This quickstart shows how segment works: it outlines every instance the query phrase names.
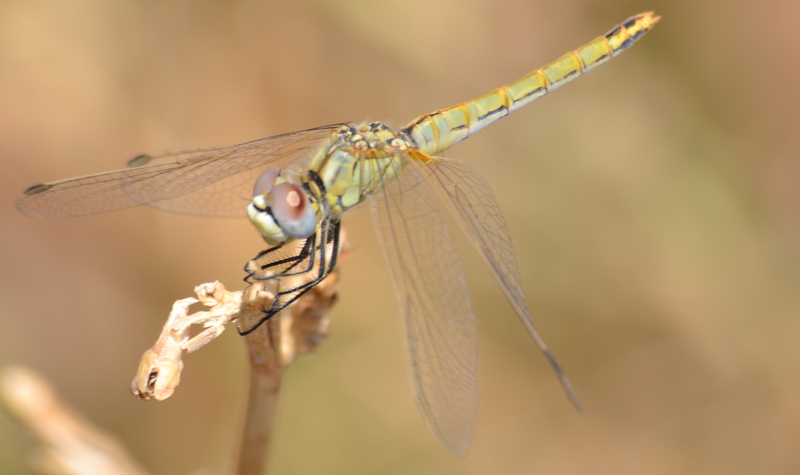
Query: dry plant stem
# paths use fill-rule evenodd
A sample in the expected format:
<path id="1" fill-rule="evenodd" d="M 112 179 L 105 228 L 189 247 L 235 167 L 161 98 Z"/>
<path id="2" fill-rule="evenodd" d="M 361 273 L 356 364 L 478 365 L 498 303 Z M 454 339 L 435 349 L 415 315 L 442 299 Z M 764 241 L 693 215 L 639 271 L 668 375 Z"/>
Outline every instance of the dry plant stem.
<path id="1" fill-rule="evenodd" d="M 328 334 L 328 312 L 337 299 L 338 279 L 337 269 L 283 312 L 269 320 L 245 337 L 247 345 L 250 364 L 249 391 L 245 424 L 236 475 L 255 475 L 264 473 L 279 396 L 283 368 L 292 362 L 298 355 L 312 353 Z M 243 313 L 251 314 L 259 309 L 251 302 L 263 302 L 269 294 L 254 284 L 244 292 Z M 299 285 L 305 277 L 301 277 L 294 282 L 289 282 L 290 286 Z M 347 257 L 347 252 L 342 252 L 339 257 L 340 261 Z"/>
<path id="2" fill-rule="evenodd" d="M 144 353 L 136 377 L 132 380 L 131 390 L 133 394 L 142 399 L 150 399 L 163 400 L 171 396 L 180 381 L 180 373 L 183 368 L 182 355 L 183 351 L 194 352 L 224 332 L 224 325 L 240 317 L 242 313 L 255 311 L 250 307 L 242 308 L 242 292 L 228 292 L 220 282 L 201 284 L 194 289 L 198 299 L 188 298 L 176 301 L 166 323 L 154 347 Z M 191 305 L 199 302 L 206 306 L 208 310 L 188 314 L 188 310 Z M 205 329 L 193 338 L 189 336 L 190 328 L 196 324 L 204 325 Z M 270 299 L 269 293 L 262 292 L 257 294 L 260 298 Z"/>
<path id="3" fill-rule="evenodd" d="M 262 473 L 266 464 L 279 396 L 283 367 L 280 350 L 281 346 L 281 332 L 280 315 L 274 317 L 245 337 L 247 344 L 250 364 L 249 391 L 245 423 L 236 473 L 240 475 L 258 475 Z"/>
<path id="4" fill-rule="evenodd" d="M 244 429 L 236 471 L 240 475 L 260 474 L 264 471 L 279 394 L 283 368 L 300 355 L 313 352 L 328 334 L 328 312 L 337 299 L 338 269 L 290 306 L 245 337 L 249 354 L 250 368 L 249 396 Z M 90 423 L 60 400 L 43 379 L 30 370 L 20 366 L 3 368 L 0 372 L 0 403 L 7 413 L 32 432 L 41 443 L 34 453 L 33 464 L 37 472 L 52 475 L 146 475 L 146 471 L 139 466 L 118 441 Z M 179 383 L 183 353 L 197 350 L 221 334 L 226 324 L 236 320 L 258 322 L 265 308 L 270 308 L 274 299 L 274 280 L 254 283 L 244 291 L 230 292 L 219 282 L 203 284 L 195 288 L 196 298 L 183 299 L 176 302 L 154 347 L 144 353 L 136 376 L 131 383 L 131 390 L 138 398 L 162 400 L 171 396 Z M 339 264 L 348 257 L 345 236 L 342 230 Z M 188 308 L 195 303 L 201 303 L 208 309 L 189 314 Z M 193 338 L 188 331 L 192 325 L 201 325 L 205 328 Z M 299 286 L 308 275 L 286 281 L 288 286 Z"/>
<path id="5" fill-rule="evenodd" d="M 0 374 L 0 401 L 7 412 L 39 440 L 40 445 L 34 449 L 32 464 L 36 472 L 51 475 L 146 475 L 146 471 L 140 467 L 115 438 L 92 424 L 59 399 L 46 382 L 31 370 L 21 366 L 5 367 Z"/>
<path id="6" fill-rule="evenodd" d="M 235 473 L 241 475 L 260 474 L 264 472 L 279 395 L 283 367 L 291 363 L 297 356 L 315 351 L 328 334 L 327 314 L 337 298 L 338 270 L 334 270 L 330 275 L 311 289 L 278 315 L 269 320 L 245 337 L 250 364 L 249 393 L 243 433 Z M 285 279 L 279 283 L 275 280 L 264 280 L 256 282 L 243 291 L 229 293 L 220 282 L 207 283 L 194 288 L 198 298 L 188 298 L 177 301 L 154 347 L 144 353 L 136 377 L 132 380 L 131 390 L 138 398 L 162 400 L 172 395 L 180 380 L 180 373 L 183 368 L 182 353 L 198 350 L 222 333 L 226 324 L 236 320 L 242 328 L 250 328 L 263 317 L 263 309 L 272 307 L 278 284 L 294 289 L 314 277 L 312 272 Z M 346 237 L 342 229 L 338 262 L 343 262 L 349 253 L 346 249 Z M 208 309 L 189 314 L 189 306 L 201 302 Z M 189 336 L 192 325 L 201 325 L 205 328 L 194 337 Z M 258 262 L 252 262 L 247 266 L 252 269 L 260 269 Z M 331 259 L 332 246 L 326 248 Z"/>

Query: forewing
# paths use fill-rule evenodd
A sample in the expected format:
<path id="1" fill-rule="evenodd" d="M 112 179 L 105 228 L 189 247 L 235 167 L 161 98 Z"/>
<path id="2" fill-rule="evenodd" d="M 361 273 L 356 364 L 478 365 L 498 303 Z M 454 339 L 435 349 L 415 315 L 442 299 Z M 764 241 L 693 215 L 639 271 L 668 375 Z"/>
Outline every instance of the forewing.
<path id="1" fill-rule="evenodd" d="M 475 422 L 477 403 L 477 338 L 475 322 L 462 263 L 448 228 L 437 205 L 437 200 L 422 176 L 412 167 L 408 167 L 399 177 L 391 181 L 370 200 L 373 219 L 379 240 L 384 250 L 397 293 L 404 324 L 411 373 L 416 399 L 424 417 L 441 443 L 456 456 L 463 456 L 469 447 Z"/>
<path id="2" fill-rule="evenodd" d="M 148 205 L 167 210 L 214 217 L 244 217 L 246 205 L 252 197 L 252 186 L 259 175 L 269 167 L 281 167 L 310 155 L 320 142 L 340 126 L 338 124 L 275 136 L 225 148 L 200 150 L 192 152 L 168 152 L 155 156 L 146 164 L 121 170 L 38 185 L 30 188 L 17 202 L 18 209 L 28 215 L 40 217 L 63 217 L 93 214 L 138 205 Z M 146 161 L 137 157 L 133 161 Z"/>
<path id="3" fill-rule="evenodd" d="M 517 314 L 530 334 L 553 367 L 570 399 L 580 410 L 580 403 L 569 382 L 535 326 L 526 302 L 517 261 L 506 223 L 499 206 L 487 181 L 477 169 L 463 161 L 441 157 L 429 157 L 417 151 L 410 152 L 412 166 L 428 181 L 439 196 L 449 207 L 479 253 L 483 258 Z"/>

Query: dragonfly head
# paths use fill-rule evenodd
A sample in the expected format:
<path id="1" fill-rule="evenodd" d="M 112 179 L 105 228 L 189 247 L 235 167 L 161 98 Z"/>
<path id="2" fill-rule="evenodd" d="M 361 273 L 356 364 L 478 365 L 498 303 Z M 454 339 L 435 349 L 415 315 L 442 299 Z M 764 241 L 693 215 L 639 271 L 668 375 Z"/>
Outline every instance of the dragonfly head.
<path id="1" fill-rule="evenodd" d="M 303 239 L 309 237 L 315 232 L 317 225 L 317 210 L 308 193 L 305 189 L 288 181 L 282 174 L 280 169 L 275 168 L 266 171 L 259 177 L 254 186 L 253 199 L 247 208 L 248 217 L 267 243 L 274 245 L 279 245 L 294 239 Z"/>

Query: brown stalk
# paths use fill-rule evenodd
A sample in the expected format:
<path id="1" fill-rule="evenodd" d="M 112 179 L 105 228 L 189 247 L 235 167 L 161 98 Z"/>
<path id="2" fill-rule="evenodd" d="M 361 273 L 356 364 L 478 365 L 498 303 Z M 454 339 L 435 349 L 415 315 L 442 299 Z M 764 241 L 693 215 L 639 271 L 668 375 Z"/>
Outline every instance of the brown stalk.
<path id="1" fill-rule="evenodd" d="M 278 401 L 283 369 L 297 357 L 314 351 L 328 334 L 327 314 L 337 297 L 338 271 L 334 272 L 288 307 L 245 337 L 250 365 L 248 399 L 243 430 L 234 473 L 241 475 L 252 475 L 264 473 Z M 147 474 L 114 438 L 91 424 L 60 400 L 45 382 L 30 370 L 20 367 L 10 367 L 0 373 L 0 401 L 6 410 L 39 439 L 40 446 L 35 463 L 40 471 L 48 474 L 81 475 L 100 473 L 112 475 L 143 475 Z M 143 354 L 137 373 L 131 384 L 132 393 L 142 399 L 164 400 L 172 395 L 179 383 L 183 367 L 182 354 L 200 349 L 222 333 L 226 325 L 234 321 L 247 328 L 262 317 L 264 308 L 270 308 L 274 299 L 275 280 L 255 282 L 243 291 L 230 292 L 219 282 L 203 284 L 195 288 L 196 297 L 176 301 L 155 345 Z M 201 302 L 207 309 L 189 314 L 189 306 Z M 192 338 L 189 330 L 194 325 L 201 325 L 205 328 Z M 300 276 L 284 285 L 297 285 L 309 277 Z M 345 236 L 342 230 L 341 245 L 345 250 Z M 339 257 L 341 263 L 347 251 L 343 250 Z"/>

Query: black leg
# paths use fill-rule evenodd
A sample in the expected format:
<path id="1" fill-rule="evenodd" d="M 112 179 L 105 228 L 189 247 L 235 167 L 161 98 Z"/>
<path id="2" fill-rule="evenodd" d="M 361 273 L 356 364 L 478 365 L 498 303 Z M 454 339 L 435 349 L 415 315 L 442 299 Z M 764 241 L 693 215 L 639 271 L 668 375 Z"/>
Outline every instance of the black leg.
<path id="1" fill-rule="evenodd" d="M 244 279 L 247 283 L 252 283 L 251 279 L 259 281 L 269 280 L 278 277 L 283 277 L 296 274 L 288 274 L 287 272 L 310 255 L 312 256 L 310 268 L 297 273 L 303 273 L 308 271 L 313 265 L 313 260 L 314 250 L 316 243 L 316 235 L 312 235 L 311 237 L 307 238 L 302 248 L 298 254 L 266 264 L 260 266 L 261 271 L 284 264 L 292 264 L 280 272 L 264 277 L 257 277 L 254 272 L 250 272 Z M 262 252 L 250 261 L 255 262 L 260 258 L 275 250 L 281 249 L 284 245 L 279 245 Z M 244 270 L 247 271 L 247 265 Z"/>
<path id="2" fill-rule="evenodd" d="M 329 240 L 328 235 L 332 243 L 332 253 L 330 262 L 326 263 L 326 245 L 312 246 L 314 250 L 311 254 L 311 261 L 313 262 L 316 252 L 320 252 L 320 270 L 316 277 L 308 282 L 291 289 L 281 291 L 276 295 L 272 306 L 268 309 L 264 309 L 264 316 L 251 328 L 243 331 L 240 327 L 237 331 L 242 335 L 246 335 L 252 332 L 269 319 L 295 301 L 328 276 L 335 268 L 339 251 L 340 227 L 340 222 L 326 223 L 321 227 L 320 238 L 321 244 Z M 303 271 L 291 274 L 280 274 L 271 277 L 277 277 L 294 276 L 310 272 L 314 267 L 313 263 Z M 285 296 L 289 296 L 288 300 L 282 301 Z"/>

